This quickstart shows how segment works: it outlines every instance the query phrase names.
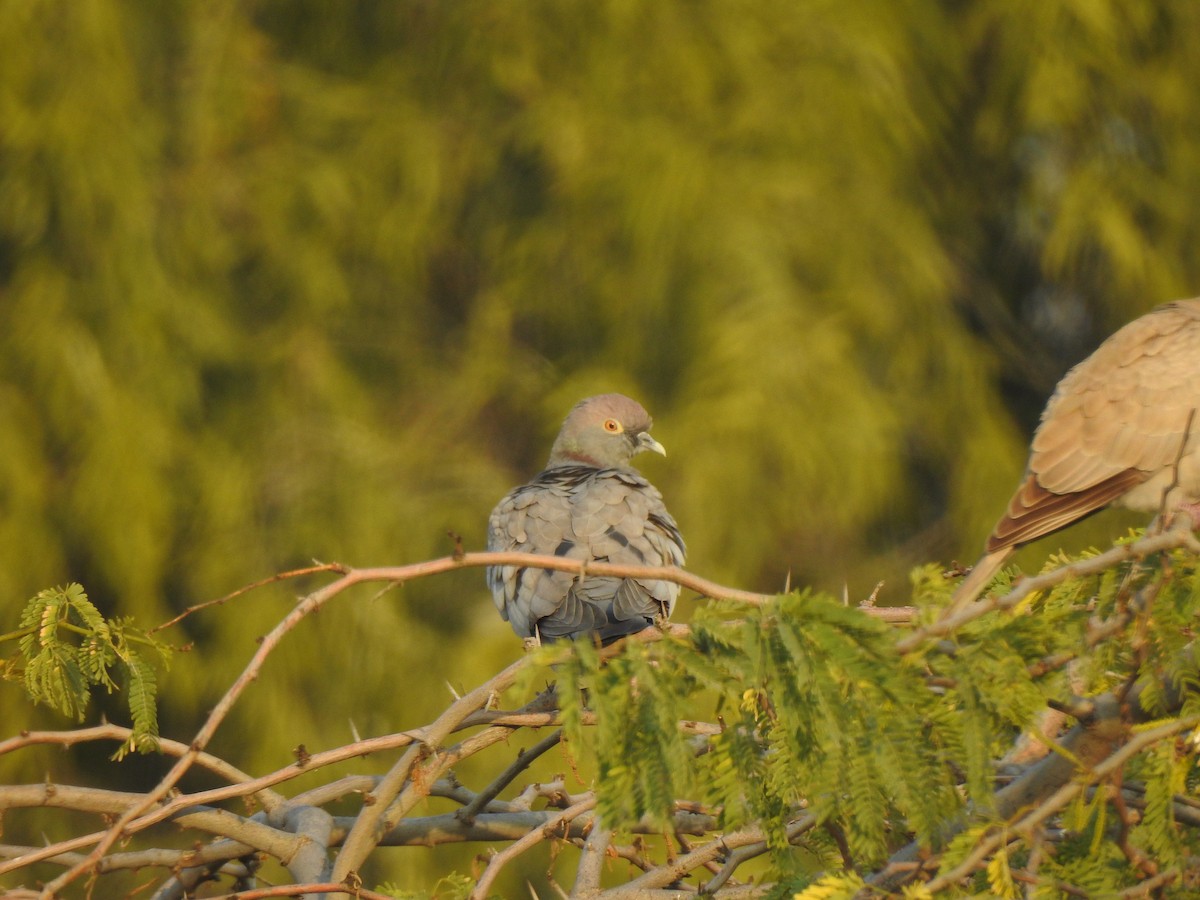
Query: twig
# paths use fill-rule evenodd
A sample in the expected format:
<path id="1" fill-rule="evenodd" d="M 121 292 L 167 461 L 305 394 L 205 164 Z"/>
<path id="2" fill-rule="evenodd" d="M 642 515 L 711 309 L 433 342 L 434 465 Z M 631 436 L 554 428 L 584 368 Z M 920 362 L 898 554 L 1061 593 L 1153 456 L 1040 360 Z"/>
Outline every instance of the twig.
<path id="1" fill-rule="evenodd" d="M 190 606 L 171 619 L 149 629 L 146 633 L 152 634 L 173 626 L 194 613 L 209 607 L 221 605 L 241 595 L 270 584 L 289 579 L 327 572 L 346 573 L 347 568 L 337 563 L 317 565 L 276 574 L 245 586 L 221 597 Z"/>
<path id="2" fill-rule="evenodd" d="M 466 567 L 501 566 L 507 565 L 543 568 L 585 574 L 671 581 L 707 597 L 718 599 L 736 600 L 753 605 L 761 605 L 771 600 L 772 596 L 719 585 L 677 566 L 629 566 L 589 560 L 572 560 L 559 556 L 506 551 L 502 552 L 467 552 L 459 556 L 451 556 L 400 567 L 358 570 L 370 574 L 371 580 L 386 580 L 407 581 L 415 578 Z"/>
<path id="3" fill-rule="evenodd" d="M 1115 895 L 1119 898 L 1138 898 L 1149 897 L 1160 888 L 1180 878 L 1182 874 L 1180 867 L 1173 867 L 1147 879 L 1132 887 L 1123 890 Z"/>
<path id="4" fill-rule="evenodd" d="M 438 751 L 412 771 L 400 794 L 380 819 L 376 831 L 390 832 L 422 800 L 430 795 L 439 777 L 447 772 L 460 761 L 488 747 L 505 740 L 511 735 L 512 729 L 501 726 L 489 728 L 444 751 Z M 373 794 L 377 802 L 382 789 L 378 784 Z M 385 776 L 380 785 L 387 781 Z"/>
<path id="5" fill-rule="evenodd" d="M 597 802 L 595 796 L 591 797 L 573 805 L 562 811 L 552 818 L 541 828 L 530 832 L 493 856 L 470 895 L 470 900 L 486 900 L 492 884 L 502 868 L 509 862 L 538 843 L 555 836 L 555 831 L 576 818 L 594 808 Z"/>
<path id="6" fill-rule="evenodd" d="M 769 848 L 765 839 L 763 839 L 732 850 L 715 876 L 704 884 L 702 890 L 707 894 L 713 894 L 726 883 L 743 863 L 766 852 Z M 816 817 L 807 816 L 787 827 L 787 840 L 792 841 L 816 825 Z"/>
<path id="7" fill-rule="evenodd" d="M 284 860 L 291 876 L 297 882 L 321 881 L 328 878 L 328 854 L 334 822 L 333 818 L 326 810 L 313 806 L 298 806 L 288 812 L 284 825 L 287 831 L 297 837 L 299 846 L 290 858 Z"/>
<path id="8" fill-rule="evenodd" d="M 655 866 L 644 854 L 645 847 L 644 842 L 639 839 L 631 845 L 615 845 L 610 843 L 606 852 L 609 857 L 623 860 L 643 871 L 648 871 Z"/>
<path id="9" fill-rule="evenodd" d="M 420 759 L 424 745 L 410 748 L 385 776 L 376 790 L 374 804 L 364 807 L 355 826 L 335 861 L 332 878 L 340 881 L 357 869 L 374 848 L 378 841 L 398 820 L 397 812 L 389 809 Z M 435 748 L 470 714 L 485 706 L 490 696 L 500 693 L 512 683 L 531 657 L 524 657 L 455 702 L 427 729 L 426 742 Z"/>
<path id="10" fill-rule="evenodd" d="M 83 861 L 44 886 L 42 893 L 43 900 L 49 900 L 94 865 L 123 834 L 130 823 L 160 801 L 180 780 L 206 746 L 242 694 L 256 678 L 265 660 L 287 634 L 307 616 L 346 589 L 367 579 L 352 570 L 332 583 L 307 596 L 264 637 L 254 655 L 241 674 L 218 702 L 192 741 L 190 747 L 154 788 L 147 792 L 139 802 L 124 812 L 99 840 Z M 35 860 L 25 859 L 0 866 L 0 874 Z"/>
<path id="11" fill-rule="evenodd" d="M 1200 716 L 1190 716 L 1137 734 L 1100 764 L 1081 774 L 1079 778 L 1062 786 L 1042 802 L 1011 825 L 981 840 L 967 857 L 951 871 L 941 873 L 925 885 L 930 894 L 950 886 L 973 872 L 1002 846 L 1022 833 L 1026 833 L 1045 822 L 1049 817 L 1063 808 L 1083 790 L 1114 772 L 1143 749 L 1159 741 L 1200 725 Z"/>
<path id="12" fill-rule="evenodd" d="M 1198 410 L 1193 406 L 1188 412 L 1183 428 L 1181 442 L 1171 467 L 1172 479 L 1163 489 L 1160 501 L 1158 515 L 1158 521 L 1164 524 L 1168 524 L 1167 511 L 1167 505 L 1172 492 L 1176 490 L 1180 484 L 1181 467 L 1192 432 L 1192 426 Z M 1194 522 L 1193 527 L 1200 524 L 1200 522 Z"/>
<path id="13" fill-rule="evenodd" d="M 1023 579 L 1006 594 L 974 601 L 952 614 L 925 626 L 917 628 L 896 643 L 896 652 L 903 654 L 912 652 L 932 638 L 941 638 L 993 611 L 1010 609 L 1032 594 L 1046 589 L 1073 577 L 1095 574 L 1130 559 L 1139 559 L 1162 551 L 1183 547 L 1200 554 L 1200 543 L 1184 522 L 1174 524 L 1168 531 L 1113 548 L 1088 560 L 1077 561 L 1050 571 Z"/>
<path id="14" fill-rule="evenodd" d="M 139 851 L 102 857 L 95 865 L 97 873 L 135 866 L 193 866 L 214 860 L 229 859 L 257 850 L 286 862 L 303 846 L 303 840 L 297 836 L 224 810 L 203 807 L 189 810 L 174 817 L 174 822 L 181 826 L 226 836 L 220 851 L 206 854 L 201 849 L 177 850 L 172 849 Z M 73 867 L 87 857 L 58 849 L 69 842 L 63 842 L 48 849 L 59 850 L 44 860 Z M 31 848 L 5 847 L 0 855 L 9 856 Z M 70 808 L 96 810 L 96 804 L 81 803 Z M 74 792 L 89 791 L 84 788 L 73 788 Z"/>
<path id="15" fill-rule="evenodd" d="M 617 898 L 648 889 L 665 887 L 685 877 L 694 870 L 744 847 L 761 847 L 764 853 L 766 848 L 766 834 L 760 827 L 752 826 L 717 838 L 668 863 L 656 868 L 621 887 L 605 891 L 603 896 Z M 787 827 L 789 840 L 812 828 L 817 822 L 815 815 L 807 814 Z"/>
<path id="16" fill-rule="evenodd" d="M 517 840 L 533 831 L 540 831 L 550 826 L 563 810 L 559 809 L 511 811 L 478 814 L 473 824 L 464 824 L 451 813 L 422 817 L 411 817 L 400 822 L 380 840 L 380 846 L 433 846 L 450 843 L 508 840 Z M 712 832 L 718 825 L 717 817 L 691 813 L 676 813 L 672 825 L 680 833 L 688 833 L 699 836 Z M 572 822 L 558 829 L 559 836 L 572 839 L 583 838 L 590 823 Z M 646 835 L 659 834 L 658 823 L 644 819 L 627 827 L 627 833 Z M 335 846 L 353 825 L 353 818 L 336 817 L 331 842 Z M 594 800 L 594 795 L 590 791 L 565 808 Z"/>
<path id="17" fill-rule="evenodd" d="M 462 823 L 453 813 L 406 818 L 380 840 L 380 847 L 430 847 L 453 843 L 511 841 L 547 827 L 560 813 L 558 809 L 537 811 L 511 809 L 502 811 L 480 813 L 472 824 Z M 130 869 L 162 868 L 179 869 L 226 864 L 255 850 L 251 844 L 225 837 L 195 848 L 179 849 L 155 848 L 108 854 L 94 867 L 97 874 Z M 672 827 L 680 834 L 704 835 L 715 830 L 719 823 L 714 816 L 688 812 L 676 812 Z M 300 849 L 301 839 L 282 834 L 271 838 L 280 842 L 255 841 L 264 852 L 276 852 L 285 860 Z M 332 847 L 339 846 L 353 827 L 354 817 L 333 817 L 328 843 Z M 80 853 L 62 852 L 45 860 L 48 864 L 66 867 L 78 864 L 85 857 Z M 0 844 L 0 858 L 7 859 L 25 855 L 40 848 Z M 658 823 L 646 819 L 629 826 L 627 830 L 633 834 L 659 834 Z M 203 827 L 205 811 L 198 811 L 173 820 L 181 826 Z M 565 838 L 582 839 L 587 829 L 585 823 L 573 822 L 560 835 Z M 229 819 L 214 819 L 207 820 L 209 830 L 224 833 L 234 827 Z M 102 811 L 104 806 L 72 808 Z"/>
<path id="18" fill-rule="evenodd" d="M 1085 898 L 1092 898 L 1091 894 L 1084 889 L 1058 879 L 1048 879 L 1038 875 L 1035 871 L 1011 869 L 1011 874 L 1014 880 L 1026 883 L 1026 897 L 1036 896 L 1038 887 L 1042 886 L 1049 882 L 1056 889 L 1069 896 Z"/>
<path id="19" fill-rule="evenodd" d="M 235 893 L 218 895 L 207 900 L 266 900 L 266 898 L 301 896 L 305 894 L 319 894 L 331 892 L 348 892 L 360 900 L 394 900 L 393 896 L 371 891 L 357 884 L 351 885 L 344 882 L 324 882 L 320 883 L 284 885 L 265 888 L 239 891 Z"/>
<path id="20" fill-rule="evenodd" d="M 590 897 L 599 890 L 604 860 L 609 848 L 612 832 L 600 825 L 598 818 L 593 818 L 592 828 L 584 843 L 580 861 L 576 873 L 576 880 L 571 893 L 572 898 Z"/>
<path id="21" fill-rule="evenodd" d="M 380 782 L 374 793 L 374 803 L 364 809 L 334 864 L 333 878 L 344 878 L 357 869 L 374 848 L 380 838 L 414 807 L 426 794 L 421 784 L 432 782 L 456 760 L 455 750 L 439 753 L 418 773 L 416 767 L 422 764 L 420 747 L 413 747 L 405 754 Z M 427 729 L 426 743 L 434 749 L 472 713 L 485 706 L 491 697 L 507 688 L 530 657 L 525 657 L 458 700 Z M 631 636 L 626 640 L 649 641 L 660 640 L 664 632 L 676 632 L 681 626 L 667 626 L 663 628 L 650 628 Z M 508 733 L 502 729 L 477 736 L 471 740 L 490 743 L 503 738 Z M 610 657 L 621 651 L 620 644 L 614 644 L 602 649 L 601 658 Z M 537 708 L 541 701 L 535 698 L 529 708 Z"/>
<path id="22" fill-rule="evenodd" d="M 482 790 L 464 807 L 455 814 L 462 821 L 470 825 L 476 815 L 480 812 L 508 785 L 535 760 L 560 742 L 562 731 L 557 729 L 532 747 L 519 751 L 517 757 L 511 765 Z"/>
<path id="23" fill-rule="evenodd" d="M 427 740 L 428 730 L 424 727 L 364 740 L 309 756 L 304 767 L 293 764 L 261 777 L 223 787 L 179 796 L 129 823 L 125 833 L 134 833 L 170 818 L 183 809 L 265 792 L 267 788 L 310 773 L 322 767 Z M 0 871 L 8 871 L 39 861 L 65 858 L 70 854 L 74 864 L 85 859 L 72 852 L 92 846 L 103 837 L 104 832 L 94 832 L 45 847 L 23 849 L 22 853 L 0 854 L 12 860 L 11 865 L 0 864 Z M 113 724 L 68 732 L 32 732 L 6 742 L 10 750 L 30 744 L 55 743 L 66 745 L 97 739 L 124 739 L 130 730 Z M 465 718 L 454 730 L 486 725 L 537 727 L 559 724 L 560 718 L 558 711 L 539 713 L 522 711 L 482 710 Z M 322 792 L 333 791 L 339 796 L 351 790 L 340 781 L 297 796 L 281 804 L 263 807 L 275 812 L 300 803 L 318 803 Z M 716 734 L 719 727 L 706 723 L 687 721 L 679 723 L 681 730 L 699 734 Z M 163 743 L 165 750 L 185 752 L 184 745 L 172 741 Z M 595 725 L 595 713 L 585 712 L 581 720 L 584 725 Z M 127 806 L 114 805 L 104 808 L 115 815 Z M 196 762 L 220 760 L 202 753 Z M 216 768 L 218 774 L 229 777 L 232 769 Z M 378 777 L 369 777 L 372 789 L 378 782 Z M 131 803 L 140 795 L 129 795 Z M 685 626 L 670 626 L 674 630 Z"/>
<path id="24" fill-rule="evenodd" d="M 17 737 L 0 742 L 0 755 L 37 744 L 55 744 L 67 747 L 80 743 L 101 740 L 129 741 L 133 729 L 113 724 L 107 723 L 102 725 L 68 731 L 24 732 Z M 219 776 L 245 788 L 232 796 L 241 796 L 251 793 L 256 795 L 263 808 L 269 810 L 286 801 L 283 796 L 268 789 L 265 785 L 253 787 L 261 782 L 217 756 L 204 752 L 196 755 L 196 764 Z M 189 751 L 187 744 L 159 737 L 158 746 L 161 751 L 172 756 L 181 757 Z"/>
<path id="25" fill-rule="evenodd" d="M 178 761 L 150 793 L 130 797 L 108 794 L 120 804 L 118 821 L 107 830 L 33 851 L 0 866 L 0 874 L 42 859 L 70 860 L 71 869 L 47 885 L 41 896 L 49 897 L 87 871 L 101 872 L 120 854 L 106 855 L 116 841 L 166 818 L 211 814 L 253 824 L 232 814 L 194 808 L 198 800 L 236 797 L 257 791 L 265 809 L 290 813 L 306 805 L 297 798 L 289 802 L 268 787 L 324 765 L 386 748 L 408 747 L 405 753 L 383 780 L 370 782 L 375 805 L 367 804 L 347 833 L 337 822 L 326 839 L 329 847 L 346 838 L 331 879 L 335 891 L 354 892 L 347 881 L 376 846 L 388 841 L 401 817 L 437 788 L 437 779 L 451 764 L 500 740 L 516 728 L 559 724 L 558 711 L 525 709 L 508 712 L 486 710 L 487 702 L 511 683 L 526 660 L 521 660 L 459 700 L 428 726 L 318 754 L 256 780 L 203 750 L 248 685 L 257 677 L 267 657 L 302 619 L 357 583 L 385 582 L 388 589 L 409 580 L 465 567 L 489 565 L 530 565 L 570 572 L 668 580 L 711 597 L 759 605 L 771 597 L 722 587 L 676 567 L 634 567 L 517 553 L 458 553 L 450 557 L 409 566 L 358 570 L 335 564 L 283 573 L 187 611 L 182 615 L 222 602 L 273 581 L 326 571 L 338 572 L 342 576 L 302 600 L 263 640 L 247 665 L 204 722 L 191 745 L 166 741 L 163 749 Z M 919 630 L 896 645 L 904 652 L 996 609 L 1008 609 L 1033 593 L 1076 574 L 1096 572 L 1117 562 L 1185 545 L 1200 552 L 1200 544 L 1188 530 L 1174 529 L 1022 582 L 1004 597 L 974 603 L 956 615 Z M 762 831 L 748 829 L 707 844 L 647 873 L 620 891 L 656 892 L 688 873 L 725 861 L 709 884 L 720 891 L 739 864 L 766 849 Z M 531 760 L 558 741 L 550 734 L 479 794 L 472 795 L 458 815 L 469 820 L 478 817 Z M 71 743 L 128 736 L 129 730 L 114 725 L 74 732 L 26 734 L 0 743 L 0 754 L 36 743 Z M 192 764 L 218 773 L 233 784 L 190 796 L 167 797 Z M 483 731 L 445 750 L 441 745 L 452 732 L 477 725 L 489 726 Z M 265 842 L 274 853 L 287 857 L 291 834 L 275 831 L 282 843 Z M 706 723 L 680 723 L 704 735 L 720 728 Z M 631 640 L 658 640 L 662 633 L 650 628 Z M 864 614 L 890 619 L 898 611 L 863 609 Z M 596 801 L 590 796 L 571 803 L 567 811 Z M 665 626 L 663 632 L 687 634 L 684 626 Z M 87 856 L 68 856 L 74 849 L 91 846 Z M 460 821 L 464 835 L 473 823 Z M 1171 723 L 1176 730 L 1192 724 Z M 177 623 L 181 616 L 155 629 Z M 912 613 L 900 610 L 899 620 Z M 227 824 L 214 831 L 226 834 Z"/>
<path id="26" fill-rule="evenodd" d="M 758 593 L 721 585 L 679 567 L 671 566 L 634 566 L 587 560 L 573 560 L 558 556 L 505 551 L 501 552 L 468 552 L 404 566 L 355 569 L 343 566 L 336 570 L 355 575 L 359 581 L 387 581 L 404 582 L 462 568 L 472 568 L 488 566 L 522 566 L 593 575 L 670 581 L 706 597 L 722 600 L 733 600 L 758 607 L 772 600 L 774 595 Z M 915 611 L 912 607 L 880 608 L 859 606 L 864 614 L 895 623 L 910 622 Z"/>

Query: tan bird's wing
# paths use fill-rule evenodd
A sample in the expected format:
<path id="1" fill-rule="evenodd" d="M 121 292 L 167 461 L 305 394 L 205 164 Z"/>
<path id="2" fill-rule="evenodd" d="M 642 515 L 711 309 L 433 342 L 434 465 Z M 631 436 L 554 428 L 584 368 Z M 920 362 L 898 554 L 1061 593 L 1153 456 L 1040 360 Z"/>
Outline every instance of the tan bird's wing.
<path id="1" fill-rule="evenodd" d="M 1125 497 L 1140 485 L 1172 468 L 1184 449 L 1190 417 L 1200 402 L 1200 300 L 1186 300 L 1164 305 L 1123 327 L 1063 378 L 1047 406 L 1032 444 L 1027 474 L 988 541 L 987 551 L 1023 544 L 1065 526 Z M 1156 508 L 1156 501 L 1139 499 L 1138 508 Z M 1192 435 L 1200 425 L 1191 417 Z"/>

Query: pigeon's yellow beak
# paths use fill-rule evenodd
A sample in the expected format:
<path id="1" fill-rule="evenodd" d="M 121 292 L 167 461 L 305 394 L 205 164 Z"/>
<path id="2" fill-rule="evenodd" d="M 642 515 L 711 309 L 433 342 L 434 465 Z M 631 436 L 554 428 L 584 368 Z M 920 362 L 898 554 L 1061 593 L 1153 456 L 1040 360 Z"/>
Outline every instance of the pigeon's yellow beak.
<path id="1" fill-rule="evenodd" d="M 666 457 L 666 451 L 663 445 L 657 441 L 647 432 L 641 432 L 637 438 L 637 447 L 638 451 L 652 451 Z"/>

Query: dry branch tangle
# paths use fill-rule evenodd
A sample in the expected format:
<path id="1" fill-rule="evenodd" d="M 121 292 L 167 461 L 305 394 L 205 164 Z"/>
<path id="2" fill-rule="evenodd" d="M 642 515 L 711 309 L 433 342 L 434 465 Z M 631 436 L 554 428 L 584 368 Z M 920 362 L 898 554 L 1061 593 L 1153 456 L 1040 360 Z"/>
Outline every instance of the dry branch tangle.
<path id="1" fill-rule="evenodd" d="M 512 802 L 492 799 L 524 766 L 513 764 L 493 785 L 474 792 L 446 777 L 455 763 L 495 745 L 517 729 L 561 725 L 556 706 L 542 697 L 515 711 L 490 710 L 487 705 L 529 664 L 524 658 L 457 701 L 429 725 L 316 753 L 267 775 L 254 777 L 202 749 L 266 658 L 300 620 L 353 585 L 370 582 L 396 583 L 459 568 L 502 563 L 515 556 L 528 563 L 582 572 L 582 565 L 559 558 L 504 554 L 465 554 L 410 566 L 354 570 L 339 566 L 319 567 L 341 577 L 305 598 L 268 636 L 190 744 L 163 741 L 161 751 L 179 759 L 171 774 L 153 791 L 144 795 L 48 784 L 0 788 L 0 809 L 27 806 L 70 808 L 120 817 L 112 828 L 43 848 L 0 846 L 0 872 L 11 872 L 45 859 L 68 870 L 40 893 L 50 897 L 85 872 L 110 872 L 121 868 L 210 866 L 261 852 L 292 866 L 297 883 L 343 883 L 378 846 L 422 845 L 464 841 L 518 842 L 494 858 L 476 892 L 478 897 L 520 848 L 547 839 L 581 846 L 584 865 L 576 890 L 582 894 L 597 893 L 596 863 L 605 853 L 634 861 L 645 871 L 622 887 L 599 892 L 606 897 L 676 896 L 675 882 L 704 867 L 712 874 L 703 885 L 712 896 L 755 896 L 767 886 L 734 884 L 730 879 L 742 863 L 766 851 L 765 835 L 756 828 L 720 835 L 712 813 L 680 808 L 673 824 L 678 835 L 716 835 L 713 839 L 662 862 L 646 861 L 635 850 L 612 845 L 608 836 L 596 833 L 592 793 L 568 796 L 564 784 L 529 785 Z M 1012 607 L 1031 594 L 1072 576 L 1175 547 L 1200 548 L 1192 534 L 1178 531 L 1152 537 L 1019 583 L 1007 596 L 980 602 L 948 619 L 918 629 L 896 645 L 901 654 L 949 635 L 983 615 Z M 356 756 L 405 749 L 389 775 L 345 778 L 288 799 L 274 789 L 297 776 Z M 193 850 L 109 850 L 120 836 L 134 835 L 165 821 L 217 836 L 217 840 Z M 719 587 L 681 570 L 594 564 L 585 568 L 597 574 L 669 578 L 708 595 L 760 605 L 770 597 Z M 47 743 L 64 746 L 85 741 L 126 741 L 129 729 L 105 725 L 70 732 L 21 734 L 0 743 L 0 755 Z M 229 782 L 229 786 L 182 796 L 171 789 L 191 765 L 201 766 Z M 351 792 L 372 797 L 356 817 L 331 817 L 319 807 Z M 409 814 L 425 796 L 441 796 L 460 804 L 460 813 L 414 817 Z M 252 796 L 264 811 L 251 817 L 215 808 L 209 804 Z M 719 725 L 681 721 L 680 729 L 703 738 L 719 734 Z M 793 840 L 811 828 L 815 818 L 804 814 L 788 828 Z M 933 883 L 942 884 L 980 864 L 986 852 Z M 1037 800 L 1046 816 L 1060 807 L 1044 788 Z M 444 745 L 450 734 L 477 727 L 482 729 L 453 746 Z M 1090 761 L 1105 772 L 1112 747 Z M 653 833 L 648 822 L 627 829 L 634 834 Z M 646 642 L 660 639 L 653 629 L 635 638 Z M 689 634 L 685 626 L 666 626 L 679 637 Z M 335 868 L 328 864 L 328 854 L 341 848 Z M 547 809 L 532 810 L 537 800 L 547 801 Z M 907 866 L 905 881 L 917 871 Z M 909 609 L 894 618 L 911 617 Z"/>
<path id="2" fill-rule="evenodd" d="M 516 728 L 554 724 L 557 712 L 540 700 L 511 713 L 483 709 L 528 663 L 523 659 L 459 700 L 433 724 L 396 735 L 364 741 L 307 757 L 304 762 L 255 779 L 202 749 L 247 684 L 252 681 L 266 656 L 298 620 L 355 583 L 434 574 L 440 568 L 420 566 L 378 572 L 346 571 L 338 581 L 309 596 L 265 638 L 254 658 L 218 705 L 190 746 L 165 740 L 162 749 L 180 759 L 170 775 L 150 794 L 124 794 L 54 785 L 18 786 L 0 796 L 0 807 L 35 805 L 67 807 L 119 817 L 113 828 L 46 847 L 3 847 L 0 874 L 44 860 L 69 867 L 66 873 L 48 884 L 40 895 L 50 897 L 85 871 L 101 873 L 125 867 L 199 865 L 239 857 L 255 850 L 267 853 L 286 863 L 295 859 L 314 838 L 263 824 L 264 817 L 274 825 L 291 823 L 307 797 L 287 801 L 269 787 L 335 762 L 395 747 L 409 747 L 409 752 L 393 770 L 391 794 L 409 797 L 399 815 L 376 795 L 388 779 L 371 779 L 372 800 L 358 818 L 339 820 L 321 836 L 322 847 L 335 848 L 365 832 L 367 840 L 354 850 L 357 862 L 379 844 L 432 844 L 459 840 L 514 839 L 513 828 L 535 834 L 553 814 L 513 810 L 513 804 L 486 803 L 474 823 L 449 824 L 444 817 L 428 817 L 391 828 L 419 799 L 434 792 L 441 781 L 428 786 L 436 773 L 503 738 Z M 107 852 L 119 835 L 134 834 L 166 820 L 225 838 L 196 851 Z M 40 743 L 74 744 L 87 741 L 125 739 L 129 730 L 109 725 L 72 732 L 25 734 L 0 743 L 0 752 L 11 752 Z M 167 793 L 193 762 L 234 782 L 230 786 L 186 796 Z M 200 805 L 254 794 L 267 812 L 250 819 Z M 432 754 L 437 765 L 431 768 L 421 760 L 425 746 L 438 747 L 451 732 L 483 724 L 486 731 L 447 751 Z M 712 818 L 683 813 L 677 823 L 680 833 L 696 833 L 698 821 L 711 828 Z M 715 732 L 717 727 L 696 723 L 681 723 L 690 733 Z M 573 823 L 561 837 L 578 838 L 585 825 Z M 424 778 L 410 779 L 416 763 L 425 764 Z M 385 828 L 373 831 L 374 820 L 386 812 Z"/>
<path id="3" fill-rule="evenodd" d="M 222 837 L 194 851 L 148 849 L 104 855 L 94 871 L 105 873 L 124 868 L 159 867 L 180 868 L 238 859 L 258 850 L 284 861 L 291 860 L 310 838 L 285 829 L 290 816 L 312 804 L 326 803 L 348 793 L 372 793 L 381 781 L 376 775 L 345 778 L 277 805 L 271 812 L 245 817 L 197 804 L 200 794 L 176 797 L 156 811 L 154 818 Z M 535 839 L 584 840 L 592 825 L 592 817 L 579 815 L 594 806 L 594 794 L 569 795 L 563 782 L 528 786 L 512 801 L 488 801 L 470 822 L 455 814 L 409 818 L 400 821 L 376 842 L 381 846 L 425 846 L 464 841 L 516 841 L 533 835 Z M 62 785 L 43 784 L 0 787 L 0 809 L 40 806 L 115 815 L 144 799 L 142 795 Z M 390 747 L 412 745 L 413 732 L 357 743 L 335 751 L 311 757 L 303 768 L 295 764 L 277 774 L 274 784 L 333 762 Z M 122 730 L 113 726 L 58 734 L 42 733 L 14 739 L 13 744 L 50 743 L 72 744 L 84 740 L 122 740 Z M 717 822 L 711 815 L 680 810 L 673 826 L 678 834 L 703 835 L 714 831 Z M 427 795 L 449 798 L 469 807 L 478 796 L 454 781 L 440 780 L 428 787 Z M 77 867 L 85 857 L 67 850 L 68 843 L 35 850 L 38 856 L 64 866 Z M 329 848 L 340 847 L 357 822 L 353 817 L 336 817 L 324 843 Z M 253 780 L 203 794 L 220 799 L 250 795 L 263 781 Z M 1 846 L 0 855 L 18 863 L 36 848 Z M 493 712 L 485 721 L 520 720 L 534 715 L 526 709 L 511 713 Z M 633 834 L 655 834 L 656 830 L 649 822 L 631 827 Z M 553 804 L 549 810 L 535 811 L 531 807 L 539 798 Z M 689 732 L 702 731 L 697 723 L 680 723 Z M 565 826 L 559 831 L 546 830 L 557 823 Z M 514 727 L 492 725 L 484 731 Z"/>

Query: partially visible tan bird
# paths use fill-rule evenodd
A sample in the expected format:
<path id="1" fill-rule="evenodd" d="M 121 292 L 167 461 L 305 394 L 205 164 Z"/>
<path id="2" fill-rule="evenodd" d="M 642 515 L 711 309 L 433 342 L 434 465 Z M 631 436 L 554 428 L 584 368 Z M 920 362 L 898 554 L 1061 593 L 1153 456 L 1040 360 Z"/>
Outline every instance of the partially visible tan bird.
<path id="1" fill-rule="evenodd" d="M 1125 325 L 1064 376 L 1047 404 L 1034 437 L 1025 477 L 986 542 L 986 552 L 956 591 L 950 609 L 957 609 L 979 596 L 1003 564 L 1019 547 L 1082 519 L 1111 504 L 1148 512 L 1162 512 L 1167 520 L 1182 512 L 1200 525 L 1200 298 L 1170 302 Z"/>

